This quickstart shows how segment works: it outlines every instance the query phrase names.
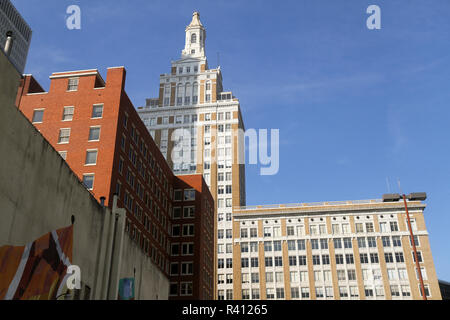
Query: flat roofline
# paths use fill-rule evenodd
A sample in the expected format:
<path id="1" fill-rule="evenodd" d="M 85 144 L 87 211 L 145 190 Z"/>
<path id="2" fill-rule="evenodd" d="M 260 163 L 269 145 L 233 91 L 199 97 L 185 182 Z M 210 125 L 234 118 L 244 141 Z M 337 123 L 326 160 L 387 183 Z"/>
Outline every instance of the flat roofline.
<path id="1" fill-rule="evenodd" d="M 254 211 L 267 211 L 273 209 L 287 209 L 320 207 L 341 206 L 363 205 L 367 205 L 388 204 L 393 205 L 398 204 L 403 205 L 403 202 L 385 202 L 381 199 L 371 199 L 367 200 L 358 200 L 336 201 L 313 202 L 309 203 L 297 203 L 279 204 L 240 206 L 233 207 L 233 210 L 240 211 L 247 211 L 245 212 Z M 407 202 L 421 202 L 419 201 L 411 201 L 407 200 Z"/>
<path id="2" fill-rule="evenodd" d="M 95 75 L 99 78 L 103 85 L 104 87 L 106 84 L 98 69 L 87 69 L 85 70 L 79 70 L 60 72 L 55 72 L 51 74 L 49 78 L 51 79 L 66 78 L 77 76 L 84 76 Z"/>
<path id="3" fill-rule="evenodd" d="M 52 75 L 71 74 L 74 73 L 91 72 L 97 72 L 98 74 L 98 69 L 85 69 L 83 70 L 76 70 L 60 72 L 53 72 Z"/>

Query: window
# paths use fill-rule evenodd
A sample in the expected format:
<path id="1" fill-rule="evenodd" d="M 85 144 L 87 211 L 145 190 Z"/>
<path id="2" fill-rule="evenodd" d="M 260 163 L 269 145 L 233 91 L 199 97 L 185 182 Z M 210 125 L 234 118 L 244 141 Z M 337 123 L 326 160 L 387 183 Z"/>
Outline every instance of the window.
<path id="1" fill-rule="evenodd" d="M 364 237 L 360 237 L 357 239 L 358 243 L 358 247 L 361 248 L 365 248 L 366 246 L 366 242 Z"/>
<path id="2" fill-rule="evenodd" d="M 307 265 L 307 263 L 306 256 L 304 255 L 300 255 L 298 261 L 299 261 L 299 265 Z"/>
<path id="3" fill-rule="evenodd" d="M 419 239 L 417 235 L 414 235 L 413 237 L 415 246 L 418 247 L 420 246 Z M 412 239 L 410 235 L 409 237 L 410 243 L 411 248 L 413 245 L 411 239 Z"/>
<path id="4" fill-rule="evenodd" d="M 399 297 L 400 295 L 400 293 L 398 285 L 391 285 L 390 288 L 391 293 L 392 297 Z"/>
<path id="5" fill-rule="evenodd" d="M 288 245 L 288 250 L 291 251 L 296 250 L 296 248 L 295 241 L 293 240 L 289 240 L 287 241 Z"/>
<path id="6" fill-rule="evenodd" d="M 103 114 L 103 105 L 94 105 L 93 108 L 92 112 L 92 116 L 93 120 L 95 118 L 102 118 Z"/>
<path id="7" fill-rule="evenodd" d="M 180 295 L 184 296 L 191 295 L 192 295 L 193 290 L 192 287 L 192 282 L 182 282 L 181 285 L 181 290 Z"/>
<path id="8" fill-rule="evenodd" d="M 274 251 L 280 251 L 282 250 L 281 241 L 274 241 L 273 243 L 274 247 Z"/>
<path id="9" fill-rule="evenodd" d="M 289 265 L 292 266 L 296 266 L 297 264 L 297 257 L 295 256 L 289 256 Z"/>
<path id="10" fill-rule="evenodd" d="M 313 264 L 314 265 L 320 265 L 320 255 L 314 255 L 312 256 Z"/>
<path id="11" fill-rule="evenodd" d="M 277 299 L 284 299 L 284 288 L 276 288 L 276 295 Z"/>
<path id="12" fill-rule="evenodd" d="M 373 288 L 371 287 L 366 286 L 364 289 L 365 293 L 365 296 L 368 297 L 373 297 L 374 295 Z"/>
<path id="13" fill-rule="evenodd" d="M 368 262 L 368 255 L 365 253 L 361 254 L 360 255 L 360 260 L 361 264 L 369 263 Z"/>
<path id="14" fill-rule="evenodd" d="M 367 239 L 368 243 L 368 247 L 371 248 L 376 248 L 376 241 L 375 237 L 368 237 Z"/>
<path id="15" fill-rule="evenodd" d="M 283 266 L 282 259 L 282 257 L 275 257 L 274 259 L 276 268 L 278 266 Z"/>
<path id="16" fill-rule="evenodd" d="M 351 269 L 347 271 L 348 279 L 349 281 L 353 281 L 356 280 L 356 271 L 352 269 Z"/>
<path id="17" fill-rule="evenodd" d="M 333 224 L 332 227 L 332 233 L 335 234 L 340 234 L 340 228 L 339 224 Z"/>
<path id="18" fill-rule="evenodd" d="M 246 300 L 250 299 L 250 290 L 248 289 L 243 289 L 242 292 L 242 299 L 245 300 Z"/>
<path id="19" fill-rule="evenodd" d="M 345 255 L 346 259 L 346 263 L 349 264 L 354 264 L 354 258 L 353 254 L 347 254 Z"/>
<path id="20" fill-rule="evenodd" d="M 259 283 L 259 274 L 257 273 L 252 273 L 251 276 L 251 283 Z"/>
<path id="21" fill-rule="evenodd" d="M 402 246 L 400 236 L 393 236 L 392 238 L 392 242 L 394 247 L 400 247 Z"/>
<path id="22" fill-rule="evenodd" d="M 77 91 L 79 82 L 79 78 L 69 78 L 68 81 L 68 86 L 67 90 L 70 91 Z"/>
<path id="23" fill-rule="evenodd" d="M 309 298 L 309 288 L 301 288 L 301 294 L 302 298 L 306 298 L 305 299 Z"/>
<path id="24" fill-rule="evenodd" d="M 83 175 L 83 183 L 87 189 L 91 190 L 93 189 L 94 179 L 94 174 L 85 174 L 87 175 Z"/>
<path id="25" fill-rule="evenodd" d="M 404 257 L 402 252 L 396 252 L 395 254 L 396 262 L 401 263 L 405 262 L 404 261 Z"/>
<path id="26" fill-rule="evenodd" d="M 349 287 L 350 291 L 350 297 L 355 298 L 359 296 L 358 292 L 358 288 L 355 286 L 351 286 Z"/>
<path id="27" fill-rule="evenodd" d="M 60 129 L 58 141 L 59 144 L 65 143 L 69 143 L 70 134 L 71 130 L 70 128 L 66 128 L 64 129 Z"/>
<path id="28" fill-rule="evenodd" d="M 342 254 L 337 254 L 335 255 L 336 263 L 337 264 L 344 264 L 344 258 Z"/>
<path id="29" fill-rule="evenodd" d="M 189 224 L 187 225 L 183 225 L 183 236 L 193 236 L 194 234 L 194 226 L 193 224 Z"/>
<path id="30" fill-rule="evenodd" d="M 273 272 L 266 272 L 266 282 L 269 283 L 273 283 L 274 281 Z"/>
<path id="31" fill-rule="evenodd" d="M 299 288 L 297 287 L 291 287 L 291 298 L 294 299 L 298 299 L 299 297 Z"/>
<path id="32" fill-rule="evenodd" d="M 183 243 L 182 246 L 182 255 L 193 255 L 194 251 L 194 244 L 192 243 Z"/>
<path id="33" fill-rule="evenodd" d="M 378 254 L 376 253 L 370 253 L 370 257 L 371 263 L 379 263 L 379 261 Z"/>
<path id="34" fill-rule="evenodd" d="M 346 297 L 348 297 L 348 292 L 347 287 L 345 287 L 341 286 L 340 288 L 339 286 L 339 293 L 341 298 Z"/>
<path id="35" fill-rule="evenodd" d="M 407 285 L 402 285 L 401 288 L 402 296 L 407 297 L 411 296 L 410 287 Z"/>
<path id="36" fill-rule="evenodd" d="M 60 156 L 65 160 L 66 160 L 67 156 L 67 151 L 59 151 Z"/>
<path id="37" fill-rule="evenodd" d="M 318 239 L 311 239 L 311 246 L 313 250 L 315 249 L 319 249 L 319 243 Z"/>
<path id="38" fill-rule="evenodd" d="M 241 267 L 244 268 L 250 267 L 249 266 L 249 259 L 247 258 L 241 258 Z"/>
<path id="39" fill-rule="evenodd" d="M 274 299 L 275 297 L 275 292 L 273 288 L 267 288 L 266 291 L 266 295 L 267 299 Z"/>
<path id="40" fill-rule="evenodd" d="M 179 273 L 179 264 L 178 262 L 176 263 L 171 263 L 170 268 L 170 275 L 178 275 Z"/>
<path id="41" fill-rule="evenodd" d="M 421 251 L 417 251 L 417 255 L 418 259 L 419 262 L 423 262 L 422 256 L 422 252 Z M 411 254 L 412 252 L 412 257 L 414 262 L 416 262 L 416 260 L 414 252 L 412 250 Z"/>
<path id="42" fill-rule="evenodd" d="M 180 226 L 178 225 L 172 225 L 172 236 L 177 237 L 175 236 L 180 236 Z"/>
<path id="43" fill-rule="evenodd" d="M 177 219 L 181 218 L 181 207 L 173 207 L 173 213 L 172 215 L 173 219 Z"/>
<path id="44" fill-rule="evenodd" d="M 74 111 L 74 107 L 64 107 L 62 120 L 65 121 L 71 121 L 73 118 Z"/>
<path id="45" fill-rule="evenodd" d="M 97 155 L 98 151 L 96 150 L 88 150 L 86 153 L 85 165 L 95 165 L 97 160 Z"/>
<path id="46" fill-rule="evenodd" d="M 356 223 L 355 225 L 356 229 L 356 233 L 362 233 L 364 232 L 363 225 L 362 223 Z"/>
<path id="47" fill-rule="evenodd" d="M 99 141 L 100 137 L 100 127 L 90 127 L 89 136 L 88 141 Z"/>
<path id="48" fill-rule="evenodd" d="M 182 262 L 181 265 L 181 274 L 184 275 L 188 275 L 193 274 L 193 262 Z"/>
<path id="49" fill-rule="evenodd" d="M 178 295 L 178 284 L 176 283 L 171 283 L 170 286 L 170 290 L 169 295 L 174 296 Z"/>
<path id="50" fill-rule="evenodd" d="M 194 218 L 195 214 L 195 207 L 184 207 L 183 210 L 183 218 Z"/>
<path id="51" fill-rule="evenodd" d="M 386 263 L 392 263 L 394 262 L 393 255 L 392 253 L 385 253 L 385 259 Z"/>
<path id="52" fill-rule="evenodd" d="M 40 109 L 42 110 L 34 110 L 33 114 L 32 123 L 42 123 L 43 121 L 44 109 Z"/>
<path id="53" fill-rule="evenodd" d="M 297 240 L 298 251 L 299 250 L 306 250 L 305 241 L 306 240 L 301 239 L 303 240 Z"/>
<path id="54" fill-rule="evenodd" d="M 342 247 L 342 242 L 340 238 L 334 238 L 333 240 L 334 244 L 334 248 L 337 249 L 343 248 Z"/>
<path id="55" fill-rule="evenodd" d="M 268 241 L 264 242 L 264 250 L 265 252 L 269 252 L 272 251 L 272 243 L 271 241 Z"/>
<path id="56" fill-rule="evenodd" d="M 352 248 L 352 245 L 351 238 L 345 238 L 343 239 L 344 243 L 344 248 Z"/>
<path id="57" fill-rule="evenodd" d="M 190 189 L 188 190 L 184 190 L 184 200 L 187 201 L 195 200 L 195 191 L 194 189 Z"/>
<path id="58" fill-rule="evenodd" d="M 390 228 L 392 232 L 398 231 L 398 226 L 397 222 L 393 221 L 391 221 L 390 224 Z"/>
<path id="59" fill-rule="evenodd" d="M 382 240 L 383 247 L 390 247 L 390 237 L 386 236 L 384 236 L 383 235 Z"/>
<path id="60" fill-rule="evenodd" d="M 380 232 L 388 232 L 387 223 L 385 222 L 381 222 L 379 223 L 380 227 Z"/>
<path id="61" fill-rule="evenodd" d="M 367 222 L 366 225 L 366 232 L 369 233 L 373 233 L 374 231 L 374 227 L 372 222 Z"/>
<path id="62" fill-rule="evenodd" d="M 320 239 L 320 245 L 322 250 L 327 249 L 328 249 L 328 240 L 326 239 Z"/>
<path id="63" fill-rule="evenodd" d="M 325 265 L 329 265 L 330 263 L 330 259 L 328 254 L 326 255 L 322 255 L 322 264 Z"/>

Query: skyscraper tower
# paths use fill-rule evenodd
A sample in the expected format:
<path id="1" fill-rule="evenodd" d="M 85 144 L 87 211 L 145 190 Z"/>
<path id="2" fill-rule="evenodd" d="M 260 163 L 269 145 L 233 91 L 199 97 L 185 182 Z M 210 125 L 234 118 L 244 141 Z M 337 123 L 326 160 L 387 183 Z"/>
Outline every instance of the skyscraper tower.
<path id="1" fill-rule="evenodd" d="M 26 62 L 32 34 L 32 30 L 17 10 L 12 4 L 10 0 L 0 0 L 0 48 L 5 51 L 5 45 L 7 41 L 8 34 L 10 34 L 13 43 L 10 50 L 8 53 L 10 60 L 20 73 L 24 72 Z"/>
<path id="2" fill-rule="evenodd" d="M 231 91 L 223 91 L 221 68 L 209 69 L 205 51 L 206 30 L 200 20 L 200 14 L 194 11 L 191 23 L 185 28 L 185 46 L 180 59 L 171 62 L 171 73 L 160 75 L 159 97 L 147 99 L 146 107 L 138 107 L 138 112 L 175 174 L 202 173 L 214 198 L 216 207 L 215 214 L 217 228 L 215 232 L 216 242 L 216 251 L 215 268 L 217 272 L 215 282 L 217 287 L 215 291 L 216 298 L 219 290 L 224 293 L 225 299 L 233 299 L 233 248 L 232 207 L 245 205 L 245 178 L 244 151 L 242 135 L 244 127 L 239 100 L 234 97 Z"/>

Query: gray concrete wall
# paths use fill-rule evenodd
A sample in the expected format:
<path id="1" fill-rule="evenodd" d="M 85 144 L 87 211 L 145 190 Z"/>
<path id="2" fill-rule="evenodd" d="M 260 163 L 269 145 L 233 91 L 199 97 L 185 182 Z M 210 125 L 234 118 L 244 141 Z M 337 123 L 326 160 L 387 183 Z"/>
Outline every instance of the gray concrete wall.
<path id="1" fill-rule="evenodd" d="M 136 300 L 168 300 L 169 292 L 169 280 L 156 266 L 151 260 L 151 258 L 143 255 L 141 250 L 136 243 L 132 241 L 126 234 L 124 238 L 121 269 L 120 278 L 124 278 L 133 277 L 134 269 L 136 269 L 135 288 Z"/>
<path id="2" fill-rule="evenodd" d="M 110 211 L 103 208 L 86 189 L 66 163 L 52 147 L 14 105 L 18 82 L 20 77 L 15 68 L 11 66 L 7 58 L 0 51 L 0 201 L 0 245 L 24 245 L 51 231 L 71 224 L 71 216 L 75 216 L 74 231 L 73 260 L 71 263 L 80 266 L 82 282 L 91 288 L 91 297 L 97 296 L 97 292 L 104 283 L 99 283 L 96 279 L 101 279 L 105 263 L 105 251 L 108 228 L 104 225 L 105 217 L 110 215 Z M 168 299 L 169 281 L 131 241 L 128 236 L 124 235 L 122 264 L 124 269 L 119 275 L 130 276 L 129 270 L 136 266 L 136 279 L 143 284 L 139 298 L 147 299 Z"/>
<path id="3" fill-rule="evenodd" d="M 71 225 L 71 216 L 75 215 L 73 258 L 72 264 L 80 265 L 82 281 L 93 289 L 96 270 L 96 262 L 105 211 L 84 187 L 65 162 L 51 146 L 13 104 L 0 103 L 0 246 L 7 245 L 23 245 L 53 230 Z"/>
<path id="4" fill-rule="evenodd" d="M 21 74 L 17 70 L 11 63 L 4 53 L 2 49 L 0 49 L 0 105 L 13 105 L 15 101 L 16 95 L 21 77 Z"/>

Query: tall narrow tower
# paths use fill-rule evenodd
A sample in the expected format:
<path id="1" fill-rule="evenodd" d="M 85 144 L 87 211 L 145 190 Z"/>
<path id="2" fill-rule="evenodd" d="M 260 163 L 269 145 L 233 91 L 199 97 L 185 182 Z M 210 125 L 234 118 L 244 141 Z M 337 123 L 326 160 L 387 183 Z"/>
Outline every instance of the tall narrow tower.
<path id="1" fill-rule="evenodd" d="M 230 91 L 224 92 L 222 82 L 222 73 L 220 67 L 209 69 L 205 51 L 206 31 L 200 20 L 200 14 L 194 11 L 191 23 L 185 29 L 185 46 L 179 60 L 171 62 L 171 73 L 160 75 L 159 97 L 147 99 L 146 106 L 138 108 L 138 112 L 175 174 L 202 173 L 215 200 L 216 237 L 215 282 L 216 286 L 215 297 L 233 299 L 233 263 L 241 263 L 233 260 L 233 248 L 232 207 L 245 205 L 245 164 L 238 160 L 244 158 L 243 140 L 241 134 L 244 128 L 239 102 Z"/>

